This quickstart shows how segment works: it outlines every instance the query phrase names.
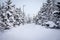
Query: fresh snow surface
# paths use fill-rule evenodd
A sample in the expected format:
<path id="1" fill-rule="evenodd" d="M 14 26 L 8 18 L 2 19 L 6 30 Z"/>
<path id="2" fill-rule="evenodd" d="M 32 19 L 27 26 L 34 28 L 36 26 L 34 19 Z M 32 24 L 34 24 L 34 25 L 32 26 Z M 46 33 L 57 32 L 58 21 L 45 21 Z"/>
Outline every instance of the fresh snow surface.
<path id="1" fill-rule="evenodd" d="M 0 32 L 0 40 L 60 40 L 60 30 L 58 29 L 50 29 L 44 28 L 44 26 L 37 25 L 33 24 L 24 24 L 26 25 L 21 25 L 17 27 L 11 29 L 7 31 L 7 30 L 3 32 Z"/>

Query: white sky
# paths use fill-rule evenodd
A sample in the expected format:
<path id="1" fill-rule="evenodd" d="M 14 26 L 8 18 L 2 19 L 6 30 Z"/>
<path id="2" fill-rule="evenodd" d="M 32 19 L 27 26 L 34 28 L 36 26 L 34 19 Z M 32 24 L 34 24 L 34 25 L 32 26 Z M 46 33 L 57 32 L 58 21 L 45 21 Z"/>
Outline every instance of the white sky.
<path id="1" fill-rule="evenodd" d="M 23 9 L 23 5 L 25 5 L 24 9 L 25 7 L 24 11 L 25 9 L 25 14 L 28 15 L 28 13 L 31 17 L 33 14 L 37 14 L 41 7 L 42 7 L 42 3 L 46 2 L 46 0 L 11 0 L 14 2 L 12 3 L 16 5 L 15 6 L 20 8 L 20 6 L 22 10 Z M 0 0 L 0 2 L 2 1 L 6 1 L 4 0 Z"/>

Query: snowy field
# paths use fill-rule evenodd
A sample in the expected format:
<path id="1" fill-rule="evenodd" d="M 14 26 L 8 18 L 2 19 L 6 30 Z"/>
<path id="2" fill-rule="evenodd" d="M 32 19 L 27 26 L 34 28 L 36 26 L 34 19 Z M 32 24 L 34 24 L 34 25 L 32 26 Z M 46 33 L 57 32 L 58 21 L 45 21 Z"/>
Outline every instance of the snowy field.
<path id="1" fill-rule="evenodd" d="M 0 40 L 60 40 L 60 30 L 58 29 L 48 29 L 43 27 L 43 26 L 32 24 L 24 24 L 26 25 L 21 25 L 17 27 L 11 29 L 7 31 L 2 32 L 2 34 L 0 31 Z"/>

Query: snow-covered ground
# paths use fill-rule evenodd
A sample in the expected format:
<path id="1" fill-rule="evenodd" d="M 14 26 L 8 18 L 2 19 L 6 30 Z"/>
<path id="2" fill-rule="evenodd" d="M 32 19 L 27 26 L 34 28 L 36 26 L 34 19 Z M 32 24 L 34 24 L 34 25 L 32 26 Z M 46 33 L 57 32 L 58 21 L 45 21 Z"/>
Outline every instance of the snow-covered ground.
<path id="1" fill-rule="evenodd" d="M 26 25 L 21 25 L 17 27 L 11 29 L 7 31 L 2 32 L 2 34 L 0 31 L 0 40 L 60 40 L 60 30 L 58 29 L 47 29 L 42 26 L 33 24 L 24 24 Z"/>

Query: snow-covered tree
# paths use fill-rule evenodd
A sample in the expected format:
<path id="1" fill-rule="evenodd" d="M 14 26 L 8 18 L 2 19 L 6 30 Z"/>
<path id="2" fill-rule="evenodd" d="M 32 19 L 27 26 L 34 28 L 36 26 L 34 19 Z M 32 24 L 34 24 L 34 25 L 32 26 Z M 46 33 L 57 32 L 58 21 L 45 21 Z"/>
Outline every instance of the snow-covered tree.
<path id="1" fill-rule="evenodd" d="M 44 24 L 43 23 L 43 22 L 48 21 L 53 21 L 54 20 L 53 17 L 53 11 L 58 10 L 58 9 L 54 3 L 53 2 L 55 1 L 49 0 L 46 1 L 48 2 L 44 3 L 43 4 L 43 5 L 38 13 L 37 18 L 38 18 L 37 21 L 39 23 L 40 20 L 41 22 L 40 23 Z"/>
<path id="2" fill-rule="evenodd" d="M 16 8 L 15 5 L 13 5 L 11 0 L 6 0 L 6 2 L 1 4 L 0 7 L 0 24 L 1 30 L 3 28 L 4 29 L 8 29 L 15 26 L 16 25 L 20 25 L 21 23 L 24 24 L 25 20 L 25 15 L 21 10 L 21 8 Z"/>
<path id="3" fill-rule="evenodd" d="M 3 2 L 0 6 L 0 29 L 4 30 L 5 29 L 9 29 L 9 25 L 7 23 L 7 19 L 4 17 L 6 17 L 5 13 L 6 14 L 5 4 Z"/>
<path id="4" fill-rule="evenodd" d="M 29 14 L 28 13 L 27 22 L 27 23 L 31 23 L 32 20 Z"/>
<path id="5" fill-rule="evenodd" d="M 23 12 L 22 16 L 23 14 L 22 19 L 22 23 L 24 26 L 25 20 L 25 13 Z"/>
<path id="6" fill-rule="evenodd" d="M 34 13 L 33 15 L 33 23 L 35 23 L 35 22 L 36 17 Z"/>
<path id="7" fill-rule="evenodd" d="M 59 26 L 57 27 L 60 28 L 60 2 L 59 2 L 55 5 L 58 7 L 58 11 L 55 11 L 53 12 L 54 14 L 55 23 Z"/>
<path id="8" fill-rule="evenodd" d="M 21 25 L 19 24 L 23 23 L 23 14 L 21 10 L 21 8 L 17 8 L 15 9 L 14 20 L 15 20 L 14 25 Z"/>
<path id="9" fill-rule="evenodd" d="M 12 5 L 12 1 L 11 0 L 7 0 L 5 3 L 5 7 L 6 11 L 4 15 L 6 20 L 6 24 L 7 24 L 12 27 L 14 22 L 14 13 L 15 5 Z"/>

